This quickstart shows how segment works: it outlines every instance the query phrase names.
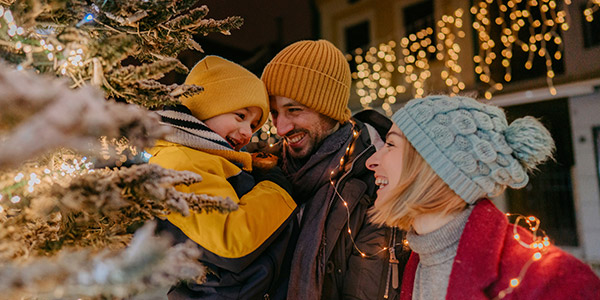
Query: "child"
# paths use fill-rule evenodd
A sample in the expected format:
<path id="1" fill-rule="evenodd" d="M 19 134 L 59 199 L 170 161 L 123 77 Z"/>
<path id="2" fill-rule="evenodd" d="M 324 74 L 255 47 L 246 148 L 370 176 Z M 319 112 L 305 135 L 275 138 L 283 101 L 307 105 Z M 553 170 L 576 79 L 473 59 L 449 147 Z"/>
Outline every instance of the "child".
<path id="1" fill-rule="evenodd" d="M 193 213 L 187 217 L 175 213 L 168 216 L 168 220 L 160 224 L 162 230 L 168 230 L 178 243 L 190 239 L 198 244 L 202 251 L 201 261 L 211 269 L 204 284 L 182 283 L 169 292 L 169 299 L 213 299 L 264 298 L 282 285 L 275 282 L 287 274 L 280 274 L 292 228 L 291 218 L 297 206 L 288 193 L 290 185 L 277 167 L 260 178 L 255 178 L 247 172 L 252 168 L 251 154 L 239 150 L 250 141 L 252 134 L 262 126 L 268 117 L 268 97 L 263 83 L 254 75 L 239 65 L 215 56 L 207 56 L 192 69 L 184 83 L 204 86 L 204 92 L 182 99 L 182 105 L 157 112 L 164 123 L 174 128 L 174 132 L 148 151 L 152 156 L 150 162 L 170 169 L 192 171 L 202 176 L 202 181 L 192 185 L 178 187 L 178 191 L 230 198 L 239 204 L 239 209 L 228 213 L 211 212 Z"/>
<path id="2" fill-rule="evenodd" d="M 532 247 L 533 236 L 526 230 L 508 223 L 506 216 L 484 197 L 500 194 L 506 187 L 523 188 L 528 182 L 527 172 L 551 157 L 554 143 L 548 131 L 533 117 L 521 118 L 508 125 L 503 111 L 497 107 L 480 103 L 468 97 L 431 96 L 410 101 L 392 116 L 394 123 L 387 136 L 386 145 L 366 161 L 367 167 L 374 171 L 379 190 L 372 214 L 374 222 L 408 230 L 407 240 L 413 252 L 405 269 L 400 299 L 586 299 L 596 299 L 600 294 L 600 281 L 590 268 L 572 256 L 554 246 Z"/>

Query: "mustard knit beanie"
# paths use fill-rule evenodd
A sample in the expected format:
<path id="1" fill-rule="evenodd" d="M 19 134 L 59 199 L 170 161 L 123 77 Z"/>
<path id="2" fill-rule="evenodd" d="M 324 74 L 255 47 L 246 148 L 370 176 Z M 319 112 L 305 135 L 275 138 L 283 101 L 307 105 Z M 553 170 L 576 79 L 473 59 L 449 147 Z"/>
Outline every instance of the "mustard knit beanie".
<path id="1" fill-rule="evenodd" d="M 351 76 L 349 65 L 342 52 L 331 43 L 325 40 L 311 41 L 306 40 L 297 42 L 290 45 L 277 54 L 265 68 L 261 78 L 265 84 L 269 95 L 289 98 L 314 110 L 319 113 L 343 123 L 349 120 L 351 114 L 348 108 L 348 101 L 350 92 Z"/>
<path id="2" fill-rule="evenodd" d="M 213 117 L 240 109 L 253 106 L 259 107 L 262 111 L 260 122 L 256 129 L 257 130 L 266 122 L 269 112 L 268 95 L 263 83 L 259 78 L 243 67 L 237 64 L 217 56 L 207 56 L 196 64 L 185 80 L 185 84 L 192 84 L 204 87 L 204 91 L 189 97 L 181 97 L 182 104 L 189 108 L 193 115 L 200 120 L 204 121 Z"/>

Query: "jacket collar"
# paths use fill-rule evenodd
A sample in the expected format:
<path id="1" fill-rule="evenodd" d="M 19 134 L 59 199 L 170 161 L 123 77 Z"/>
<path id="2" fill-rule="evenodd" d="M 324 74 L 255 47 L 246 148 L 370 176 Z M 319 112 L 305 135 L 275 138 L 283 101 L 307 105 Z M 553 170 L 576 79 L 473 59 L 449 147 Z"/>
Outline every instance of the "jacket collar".
<path id="1" fill-rule="evenodd" d="M 482 295 L 487 288 L 498 279 L 498 266 L 505 239 L 505 228 L 509 224 L 504 214 L 498 210 L 490 200 L 484 199 L 477 203 L 466 224 L 460 240 L 450 277 L 446 299 L 461 299 L 467 295 L 471 296 Z M 400 299 L 405 300 L 412 299 L 415 275 L 419 261 L 418 254 L 413 252 L 405 268 Z"/>
<path id="2" fill-rule="evenodd" d="M 498 278 L 498 266 L 505 239 L 505 234 L 508 221 L 505 215 L 497 209 L 493 203 L 488 199 L 483 199 L 477 203 L 466 225 L 460 240 L 451 275 L 450 276 L 450 282 L 447 294 L 448 298 L 455 298 L 467 295 L 476 295 L 480 294 Z"/>
<path id="3" fill-rule="evenodd" d="M 180 105 L 166 108 L 162 110 L 154 112 L 161 117 L 160 123 L 171 127 L 173 131 L 165 137 L 165 141 L 178 144 L 198 150 L 221 156 L 225 158 L 239 167 L 247 171 L 252 171 L 252 162 L 251 155 L 248 153 L 234 150 L 228 142 L 222 137 L 209 128 L 205 123 L 193 116 L 187 107 Z"/>

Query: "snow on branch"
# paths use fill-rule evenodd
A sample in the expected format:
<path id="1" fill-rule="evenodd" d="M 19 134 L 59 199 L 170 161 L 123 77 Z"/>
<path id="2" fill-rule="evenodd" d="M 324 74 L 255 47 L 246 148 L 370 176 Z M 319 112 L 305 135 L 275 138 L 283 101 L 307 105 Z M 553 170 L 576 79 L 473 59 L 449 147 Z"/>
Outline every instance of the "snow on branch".
<path id="1" fill-rule="evenodd" d="M 174 212 L 188 215 L 190 210 L 227 212 L 237 209 L 238 205 L 228 198 L 213 197 L 204 195 L 181 193 L 173 187 L 181 184 L 188 185 L 201 181 L 201 177 L 194 172 L 165 169 L 157 165 L 145 164 L 114 170 L 101 170 L 76 177 L 68 186 L 55 185 L 49 192 L 33 199 L 28 207 L 17 213 L 17 208 L 6 208 L 4 222 L 0 216 L 0 259 L 13 259 L 46 253 L 56 252 L 64 247 L 84 248 L 90 246 L 98 249 L 107 247 L 116 248 L 122 247 L 128 242 L 133 232 L 146 221 Z"/>
<path id="2" fill-rule="evenodd" d="M 171 71 L 187 73 L 186 68 L 175 58 L 184 50 L 202 51 L 201 46 L 193 38 L 213 33 L 229 34 L 231 30 L 240 28 L 243 23 L 242 17 L 231 17 L 221 20 L 206 18 L 210 9 L 204 5 L 198 6 L 197 0 L 135 1 L 111 1 L 97 0 L 87 1 L 37 0 L 19 1 L 5 0 L 0 2 L 0 9 L 9 13 L 6 25 L 0 25 L 0 55 L 8 62 L 25 69 L 31 68 L 42 73 L 50 73 L 69 78 L 73 87 L 82 87 L 89 83 L 102 88 L 108 97 L 116 98 L 150 108 L 179 103 L 178 95 L 164 92 L 168 89 L 174 89 L 159 81 L 153 85 L 165 85 L 160 88 L 140 89 L 140 81 L 155 79 Z M 21 28 L 13 33 L 9 28 Z M 136 69 L 132 70 L 130 65 L 135 65 Z M 132 71 L 139 73 L 130 76 Z M 194 91 L 186 87 L 189 93 Z"/>
<path id="3" fill-rule="evenodd" d="M 88 86 L 74 90 L 69 89 L 63 81 L 19 71 L 12 70 L 4 65 L 0 65 L 0 135 L 0 169 L 15 166 L 29 159 L 59 147 L 65 147 L 83 151 L 98 150 L 98 137 L 103 136 L 114 138 L 125 136 L 133 147 L 143 148 L 152 145 L 155 140 L 164 136 L 169 131 L 166 127 L 159 125 L 157 115 L 137 106 L 106 101 L 100 91 Z"/>
<path id="4" fill-rule="evenodd" d="M 129 246 L 120 250 L 104 250 L 98 253 L 93 253 L 89 249 L 74 251 L 61 251 L 58 255 L 51 257 L 35 257 L 23 263 L 5 262 L 0 270 L 0 292 L 6 299 L 19 299 L 25 297 L 48 298 L 74 298 L 96 296 L 123 298 L 136 294 L 140 296 L 145 294 L 162 293 L 162 298 L 168 287 L 180 280 L 194 278 L 200 282 L 204 277 L 205 269 L 197 260 L 200 254 L 198 247 L 191 242 L 171 246 L 170 238 L 154 236 L 155 224 L 151 221 L 137 231 Z"/>

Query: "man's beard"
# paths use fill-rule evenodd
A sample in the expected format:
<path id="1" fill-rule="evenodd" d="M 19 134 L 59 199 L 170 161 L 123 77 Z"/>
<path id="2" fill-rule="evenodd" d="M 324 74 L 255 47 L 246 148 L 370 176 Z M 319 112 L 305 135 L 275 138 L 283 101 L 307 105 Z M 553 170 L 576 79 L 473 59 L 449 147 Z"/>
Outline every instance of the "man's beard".
<path id="1" fill-rule="evenodd" d="M 284 146 L 286 149 L 287 153 L 290 157 L 296 160 L 304 160 L 312 155 L 318 147 L 316 147 L 315 143 L 315 139 L 308 130 L 294 130 L 286 135 L 284 139 Z M 304 147 L 300 148 L 294 148 L 290 146 L 288 137 L 298 133 L 303 133 L 305 134 L 303 138 Z"/>

